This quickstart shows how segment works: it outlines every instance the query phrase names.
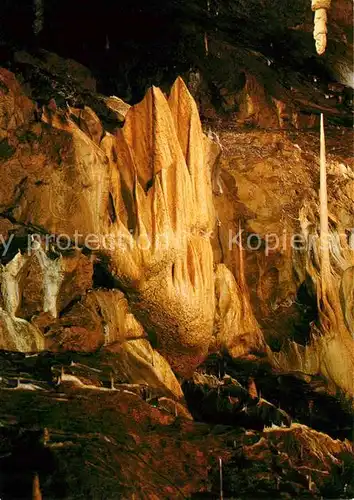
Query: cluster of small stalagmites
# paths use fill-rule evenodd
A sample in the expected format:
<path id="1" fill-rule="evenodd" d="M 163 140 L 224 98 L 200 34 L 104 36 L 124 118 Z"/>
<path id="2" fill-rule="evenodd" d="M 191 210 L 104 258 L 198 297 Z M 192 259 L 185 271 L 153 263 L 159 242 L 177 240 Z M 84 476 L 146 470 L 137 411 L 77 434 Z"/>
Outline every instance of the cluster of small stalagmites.
<path id="1" fill-rule="evenodd" d="M 330 8 L 331 4 L 331 0 L 312 0 L 312 9 L 314 12 L 314 30 L 313 35 L 315 40 L 316 48 L 317 53 L 320 55 L 324 54 L 327 44 L 327 13 Z"/>

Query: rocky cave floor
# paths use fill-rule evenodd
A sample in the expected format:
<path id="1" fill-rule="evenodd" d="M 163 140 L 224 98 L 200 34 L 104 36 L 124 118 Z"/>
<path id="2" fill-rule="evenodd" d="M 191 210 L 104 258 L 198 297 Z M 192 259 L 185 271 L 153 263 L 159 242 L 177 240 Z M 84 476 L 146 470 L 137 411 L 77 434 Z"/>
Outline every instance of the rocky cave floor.
<path id="1" fill-rule="evenodd" d="M 336 399 L 317 392 L 293 377 L 275 375 L 263 364 L 236 363 L 230 359 L 215 357 L 209 358 L 183 386 L 187 406 L 183 406 L 160 394 L 158 390 L 133 384 L 125 384 L 114 376 L 119 360 L 114 355 L 67 353 L 43 353 L 36 355 L 2 352 L 0 356 L 1 394 L 0 420 L 1 498 L 28 499 L 34 479 L 38 475 L 43 498 L 90 498 L 95 499 L 136 498 L 218 498 L 220 487 L 218 460 L 222 460 L 224 498 L 352 498 L 354 463 L 350 441 L 352 430 L 352 414 L 341 407 Z M 258 395 L 250 389 L 250 380 L 253 387 L 257 387 Z"/>

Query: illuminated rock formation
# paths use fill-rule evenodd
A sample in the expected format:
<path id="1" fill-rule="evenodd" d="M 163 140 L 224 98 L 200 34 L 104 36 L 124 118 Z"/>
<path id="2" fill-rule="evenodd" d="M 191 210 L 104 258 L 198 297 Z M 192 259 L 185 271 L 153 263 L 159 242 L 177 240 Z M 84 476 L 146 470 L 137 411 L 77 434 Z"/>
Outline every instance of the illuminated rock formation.
<path id="1" fill-rule="evenodd" d="M 331 4 L 331 0 L 312 0 L 312 9 L 315 13 L 314 18 L 314 30 L 313 34 L 316 44 L 316 50 L 319 55 L 323 55 L 326 49 L 327 41 L 327 12 L 330 8 Z"/>
<path id="2" fill-rule="evenodd" d="M 335 393 L 339 387 L 346 394 L 353 394 L 353 358 L 352 321 L 353 281 L 352 277 L 353 257 L 352 237 L 354 192 L 349 133 L 334 135 L 332 128 L 328 133 L 329 152 L 327 156 L 328 187 L 329 247 L 330 272 L 321 265 L 320 241 L 319 164 L 319 134 L 310 140 L 306 133 L 300 132 L 290 142 L 287 135 L 255 131 L 244 133 L 223 132 L 219 135 L 224 148 L 221 175 L 224 191 L 224 198 L 215 197 L 214 202 L 220 223 L 213 245 L 217 262 L 223 261 L 237 278 L 238 286 L 242 283 L 239 246 L 237 236 L 242 221 L 244 255 L 243 265 L 252 307 L 269 347 L 268 356 L 276 370 L 296 374 L 311 381 L 321 376 L 325 389 Z M 321 276 L 325 276 L 325 291 L 323 296 Z"/>
<path id="3" fill-rule="evenodd" d="M 289 248 L 257 253 L 256 263 L 248 250 L 234 249 L 232 228 L 240 230 L 240 220 L 246 220 L 245 233 L 254 233 L 269 246 L 268 233 L 275 233 L 280 239 L 285 224 L 290 233 L 298 227 L 292 222 L 298 218 L 306 241 L 318 232 L 318 211 L 309 172 L 302 170 L 301 184 L 309 187 L 306 195 L 289 210 L 293 197 L 294 174 L 283 168 L 284 157 L 291 167 L 302 164 L 302 147 L 285 141 L 279 146 L 280 137 L 268 135 L 262 146 L 266 157 L 253 168 L 243 168 L 244 155 L 235 176 L 236 188 L 221 169 L 229 159 L 220 160 L 220 145 L 226 138 L 213 140 L 215 134 L 204 135 L 195 102 L 181 79 L 176 80 L 168 98 L 157 88 L 150 89 L 143 101 L 127 110 L 124 126 L 110 133 L 105 131 L 97 115 L 89 108 L 64 110 L 51 101 L 35 119 L 35 108 L 10 73 L 3 69 L 1 75 L 4 97 L 1 127 L 7 150 L 2 163 L 1 208 L 4 244 L 10 234 L 25 230 L 27 247 L 4 264 L 2 275 L 3 346 L 29 351 L 47 347 L 54 350 L 78 350 L 87 351 L 147 338 L 178 374 L 187 375 L 212 351 L 227 351 L 236 358 L 247 358 L 266 348 L 258 321 L 295 296 L 299 285 L 310 278 L 318 296 L 319 324 L 311 332 L 313 341 L 298 345 L 289 335 L 279 354 L 268 349 L 269 358 L 277 370 L 320 374 L 333 385 L 350 393 L 351 340 L 347 329 L 351 321 L 352 286 L 348 269 L 353 265 L 352 252 L 344 235 L 350 220 L 347 203 L 338 203 L 331 218 L 331 232 L 338 225 L 330 252 L 330 268 L 320 259 L 317 247 L 305 254 Z M 93 290 L 93 268 L 100 264 L 110 281 L 108 286 L 122 291 Z M 273 187 L 277 167 L 281 168 L 280 178 L 291 187 L 285 194 L 282 182 Z M 249 277 L 255 272 L 257 277 L 256 302 Z M 339 369 L 338 357 L 348 360 Z M 351 187 L 341 187 L 351 197 Z M 27 253 L 29 241 L 34 247 Z"/>
<path id="4" fill-rule="evenodd" d="M 26 264 L 27 258 L 18 253 L 10 263 L 6 266 L 2 266 L 0 281 L 3 306 L 0 310 L 0 342 L 1 348 L 11 350 L 16 350 L 24 352 L 38 351 L 44 349 L 44 339 L 40 331 L 34 326 L 25 320 L 16 316 L 21 301 L 20 286 L 21 273 Z"/>
<path id="5" fill-rule="evenodd" d="M 333 1 L 327 24 L 331 0 L 312 0 L 317 57 L 312 37 L 313 17 L 309 0 L 152 2 L 116 3 L 85 0 L 85 19 L 76 30 L 81 7 L 69 1 L 7 0 L 0 5 L 0 56 L 6 67 L 0 73 L 0 498 L 179 498 L 354 498 L 352 445 L 354 385 L 354 161 L 352 153 L 351 32 L 352 0 Z M 40 45 L 89 63 L 90 68 L 40 49 Z M 323 117 L 318 134 L 321 112 L 327 120 L 327 156 L 324 147 Z"/>
<path id="6" fill-rule="evenodd" d="M 215 327 L 216 345 L 219 351 L 226 351 L 236 358 L 249 357 L 250 352 L 256 353 L 264 350 L 264 341 L 262 332 L 254 316 L 249 300 L 247 290 L 242 289 L 236 281 L 230 270 L 223 264 L 218 264 L 215 278 L 216 308 Z"/>
<path id="7" fill-rule="evenodd" d="M 289 341 L 288 352 L 274 355 L 275 363 L 283 369 L 287 366 L 291 366 L 291 370 L 313 375 L 320 373 L 328 380 L 333 391 L 340 387 L 347 395 L 354 396 L 354 380 L 352 375 L 354 371 L 354 342 L 351 332 L 350 319 L 350 305 L 352 301 L 354 286 L 354 282 L 348 278 L 354 265 L 354 255 L 341 222 L 332 218 L 329 230 L 326 170 L 325 141 L 322 115 L 321 124 L 320 180 L 320 193 L 319 214 L 308 213 L 308 207 L 304 207 L 300 215 L 300 220 L 307 248 L 304 272 L 310 277 L 317 294 L 317 300 L 319 315 L 319 326 L 313 328 L 311 342 L 306 347 L 301 347 Z M 319 215 L 320 224 L 316 223 L 313 227 L 313 232 L 308 230 L 307 220 L 317 220 Z M 317 232 L 318 225 L 320 229 L 319 236 Z"/>
<path id="8" fill-rule="evenodd" d="M 112 271 L 127 290 L 128 299 L 134 311 L 147 329 L 155 337 L 159 349 L 164 353 L 175 368 L 182 371 L 196 365 L 207 352 L 212 336 L 214 313 L 214 294 L 213 259 L 210 241 L 210 234 L 214 223 L 211 184 L 211 173 L 208 158 L 208 142 L 202 131 L 196 106 L 181 79 L 176 81 L 168 102 L 159 89 L 151 89 L 143 101 L 129 110 L 124 127 L 117 135 L 118 164 L 121 180 L 121 192 L 126 191 L 125 200 L 115 200 L 115 210 L 120 220 L 121 229 L 130 243 L 129 252 L 111 254 Z"/>
<path id="9" fill-rule="evenodd" d="M 15 146 L 14 153 L 6 159 L 1 190 L 2 213 L 17 225 L 26 225 L 41 233 L 35 237 L 37 248 L 30 251 L 31 255 L 20 254 L 6 266 L 4 276 L 4 300 L 9 313 L 30 318 L 32 314 L 47 313 L 53 318 L 77 296 L 82 296 L 90 286 L 90 263 L 76 250 L 76 258 L 61 255 L 60 244 L 68 249 L 87 247 L 92 254 L 104 255 L 108 266 L 119 286 L 125 291 L 130 307 L 160 351 L 180 373 L 187 373 L 206 356 L 213 337 L 215 308 L 213 254 L 210 239 L 215 222 L 212 195 L 212 179 L 214 164 L 219 155 L 218 146 L 203 134 L 196 106 L 182 80 L 178 79 L 172 89 L 168 101 L 159 89 L 152 87 L 143 101 L 128 111 L 124 127 L 113 135 L 106 132 L 101 141 L 102 127 L 96 115 L 87 107 L 77 114 L 78 126 L 68 113 L 58 110 L 54 104 L 43 108 L 42 122 L 36 123 L 22 120 L 23 134 L 30 134 L 31 144 L 27 141 L 18 142 L 14 134 L 8 136 L 9 143 Z M 83 349 L 86 340 L 80 340 L 80 325 L 65 327 L 60 322 L 47 333 L 48 345 L 75 348 L 75 342 Z M 16 116 L 17 110 L 11 108 L 16 100 L 25 99 L 7 72 L 3 77 L 9 95 L 14 97 L 5 101 L 5 115 L 11 112 Z M 119 327 L 111 315 L 105 326 L 106 343 L 116 341 Z M 18 267 L 25 266 L 32 281 L 38 283 L 36 289 L 31 291 L 20 279 Z M 88 347 L 100 346 L 103 337 L 98 334 L 93 322 Z M 77 290 L 76 280 L 82 281 L 82 272 L 88 276 Z M 21 308 L 18 297 L 20 282 L 23 289 Z M 49 234 L 56 237 L 49 244 L 45 237 Z M 46 254 L 53 247 L 54 257 Z"/>

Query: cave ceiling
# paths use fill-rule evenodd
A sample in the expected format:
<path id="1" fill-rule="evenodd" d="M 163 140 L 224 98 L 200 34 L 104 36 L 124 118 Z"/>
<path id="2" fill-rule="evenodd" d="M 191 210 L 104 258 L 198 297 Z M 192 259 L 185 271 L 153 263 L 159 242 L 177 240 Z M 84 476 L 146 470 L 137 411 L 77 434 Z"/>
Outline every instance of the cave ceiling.
<path id="1" fill-rule="evenodd" d="M 33 33 L 34 13 L 32 2 L 5 0 L 1 4 L 2 43 L 18 47 L 39 46 L 63 56 L 75 59 L 90 67 L 98 81 L 101 92 L 118 94 L 130 102 L 140 100 L 150 85 L 170 85 L 177 75 L 194 68 L 207 68 L 212 74 L 210 78 L 217 78 L 220 65 L 228 65 L 230 52 L 236 53 L 236 60 L 242 60 L 246 67 L 261 63 L 272 66 L 274 79 L 285 80 L 299 76 L 313 84 L 313 75 L 352 86 L 353 8 L 351 0 L 333 0 L 328 15 L 328 40 L 326 53 L 322 56 L 317 56 L 313 36 L 313 14 L 310 0 L 182 0 L 155 0 L 147 2 L 135 0 L 129 2 L 81 0 L 69 1 L 43 0 L 43 27 L 36 37 Z M 210 46 L 209 60 L 206 64 L 205 33 Z M 212 58 L 221 60 L 221 64 L 213 64 Z"/>

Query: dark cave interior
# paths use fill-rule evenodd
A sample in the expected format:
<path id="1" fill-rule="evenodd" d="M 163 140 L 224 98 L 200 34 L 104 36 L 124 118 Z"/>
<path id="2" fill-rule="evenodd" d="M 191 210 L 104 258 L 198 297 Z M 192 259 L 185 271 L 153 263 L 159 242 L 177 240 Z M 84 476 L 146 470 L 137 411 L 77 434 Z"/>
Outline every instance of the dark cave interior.
<path id="1" fill-rule="evenodd" d="M 336 81 L 331 62 L 346 53 L 342 41 L 344 35 L 350 45 L 352 38 L 352 31 L 347 20 L 341 19 L 351 10 L 337 13 L 338 22 L 330 24 L 331 43 L 325 56 L 321 58 L 316 57 L 311 33 L 302 27 L 311 26 L 313 16 L 308 1 L 294 2 L 286 1 L 266 2 L 260 14 L 256 1 L 244 2 L 207 2 L 203 0 L 166 1 L 158 0 L 146 2 L 135 0 L 127 3 L 104 0 L 98 4 L 93 0 L 60 1 L 50 0 L 43 2 L 43 29 L 36 37 L 33 33 L 34 12 L 31 0 L 3 0 L 1 10 L 2 52 L 9 43 L 12 47 L 29 49 L 42 48 L 76 60 L 89 67 L 97 79 L 99 91 L 108 95 L 116 94 L 132 104 L 141 99 L 147 88 L 153 84 L 168 88 L 177 75 L 198 68 L 206 75 L 211 87 L 220 87 L 218 80 L 222 80 L 221 72 L 225 72 L 225 61 L 233 64 L 234 79 L 233 86 L 237 87 L 242 79 L 242 71 L 237 67 L 241 52 L 244 56 L 246 66 L 272 65 L 278 79 L 283 80 L 290 86 L 299 78 L 313 83 L 313 76 L 326 81 Z M 206 55 L 204 36 L 206 32 L 210 40 L 210 53 Z M 269 74 L 269 85 L 276 75 Z"/>

